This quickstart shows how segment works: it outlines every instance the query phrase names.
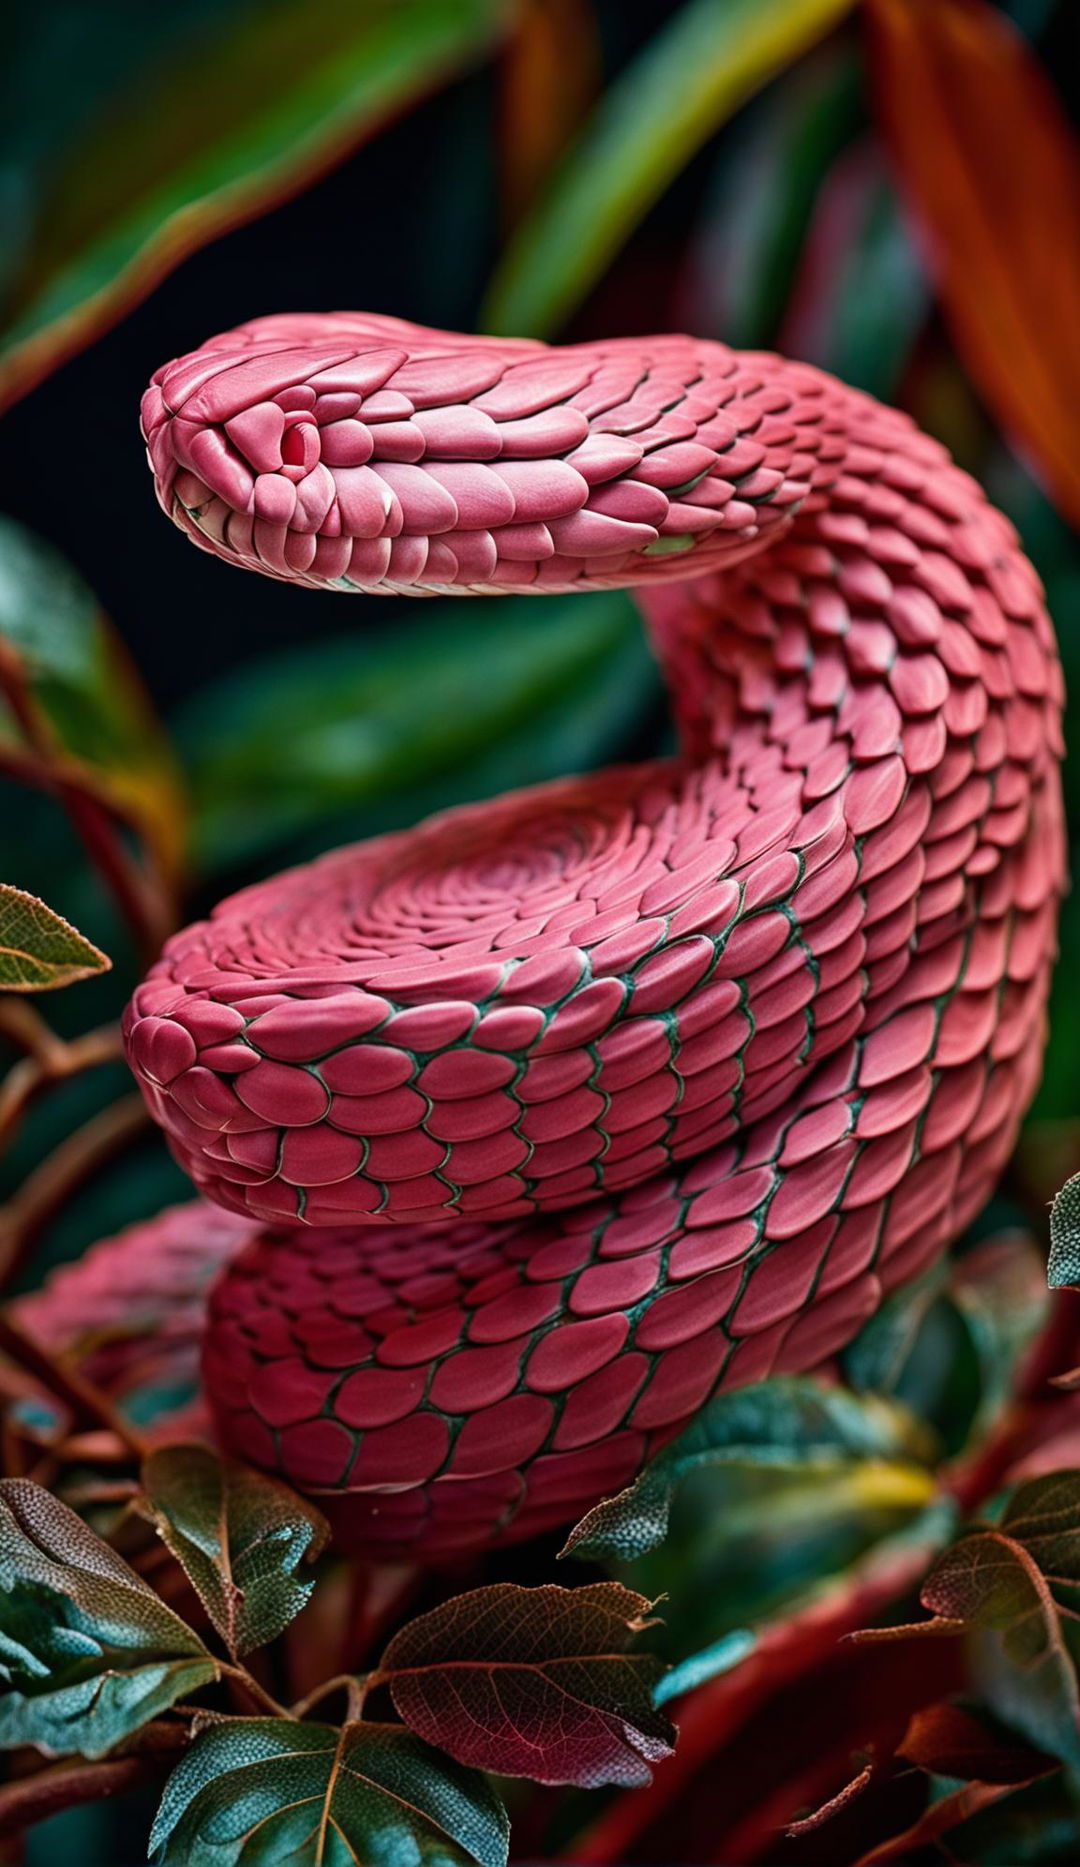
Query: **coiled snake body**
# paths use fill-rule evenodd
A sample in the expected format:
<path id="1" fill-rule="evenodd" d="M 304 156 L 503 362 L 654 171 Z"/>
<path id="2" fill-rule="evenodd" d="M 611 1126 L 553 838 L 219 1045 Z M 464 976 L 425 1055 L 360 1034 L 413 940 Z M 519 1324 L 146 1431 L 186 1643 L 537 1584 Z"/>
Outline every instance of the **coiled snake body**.
<path id="1" fill-rule="evenodd" d="M 226 560 L 320 589 L 432 593 L 635 588 L 671 690 L 684 748 L 680 760 L 601 772 L 461 809 L 248 888 L 172 940 L 135 996 L 126 1021 L 130 1062 L 179 1160 L 211 1199 L 252 1219 L 252 1239 L 216 1285 L 206 1337 L 205 1379 L 224 1443 L 328 1503 L 342 1532 L 372 1548 L 436 1554 L 565 1522 L 626 1481 L 718 1388 L 821 1363 L 970 1220 L 990 1193 L 1038 1077 L 1062 866 L 1059 669 L 1038 583 L 1005 518 L 910 420 L 808 367 L 677 336 L 562 348 L 446 335 L 382 317 L 268 317 L 160 369 L 143 402 L 144 431 L 162 505 L 196 543 Z"/>

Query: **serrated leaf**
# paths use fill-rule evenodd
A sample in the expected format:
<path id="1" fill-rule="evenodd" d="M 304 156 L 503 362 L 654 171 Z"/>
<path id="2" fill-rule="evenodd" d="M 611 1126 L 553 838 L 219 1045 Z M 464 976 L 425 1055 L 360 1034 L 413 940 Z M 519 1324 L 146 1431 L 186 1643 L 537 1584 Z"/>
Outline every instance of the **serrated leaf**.
<path id="1" fill-rule="evenodd" d="M 85 769 L 105 801 L 135 826 L 154 850 L 166 875 L 179 866 L 186 807 L 171 752 L 145 692 L 121 642 L 87 585 L 52 547 L 13 520 L 0 515 L 0 633 L 17 655 L 30 691 L 52 735 L 58 761 Z M 0 751 L 21 751 L 24 742 L 16 720 L 0 695 Z"/>
<path id="2" fill-rule="evenodd" d="M 358 635 L 250 664 L 194 699 L 178 721 L 178 737 L 188 756 L 197 804 L 195 850 L 201 865 L 212 872 L 292 842 L 332 823 L 334 840 L 400 827 L 443 805 L 477 799 L 617 757 L 660 689 L 635 605 L 624 591 L 573 597 L 504 599 L 496 605 L 451 598 L 380 638 Z"/>
<path id="3" fill-rule="evenodd" d="M 1080 146 L 1056 92 L 1025 39 L 989 0 L 866 0 L 877 93 L 896 169 L 925 234 L 925 248 L 955 344 L 968 372 L 1004 426 L 1036 458 L 1061 509 L 1075 523 L 1080 513 L 1080 477 L 1077 417 L 1080 383 L 1075 334 L 1080 314 Z"/>
<path id="4" fill-rule="evenodd" d="M 142 1475 L 145 1503 L 160 1536 L 185 1570 L 230 1653 L 236 1658 L 272 1641 L 300 1611 L 312 1592 L 314 1583 L 295 1574 L 302 1560 L 312 1561 L 326 1544 L 330 1528 L 318 1510 L 283 1483 L 219 1456 L 201 1444 L 172 1444 L 153 1451 L 145 1462 Z"/>
<path id="5" fill-rule="evenodd" d="M 58 988 L 111 969 L 109 958 L 37 897 L 7 883 L 0 883 L 0 989 L 16 992 L 31 992 Z"/>
<path id="6" fill-rule="evenodd" d="M 0 1481 L 0 1673 L 9 1688 L 0 1700 L 0 1748 L 31 1744 L 51 1754 L 98 1757 L 177 1701 L 216 1678 L 218 1665 L 193 1631 L 159 1599 L 153 1590 L 69 1508 L 27 1479 Z"/>
<path id="7" fill-rule="evenodd" d="M 1080 1471 L 1064 1471 L 1041 1476 L 1019 1486 L 1012 1496 L 1001 1519 L 1002 1528 L 1029 1551 L 1050 1583 L 1071 1586 L 1080 1586 Z"/>
<path id="8" fill-rule="evenodd" d="M 167 1782 L 151 1837 L 151 1851 L 161 1850 L 162 1867 L 301 1867 L 447 1867 L 473 1862 L 483 1867 L 505 1867 L 509 1829 L 504 1809 L 486 1779 L 449 1761 L 397 1725 L 362 1722 L 339 1728 L 312 1722 L 246 1718 L 220 1721 L 201 1733 Z"/>
<path id="9" fill-rule="evenodd" d="M 1050 1222 L 1051 1243 L 1047 1274 L 1051 1288 L 1061 1288 L 1080 1284 L 1080 1173 L 1068 1180 L 1056 1195 L 1051 1209 Z"/>
<path id="10" fill-rule="evenodd" d="M 928 1622 L 860 1634 L 862 1640 L 967 1634 L 971 1640 L 971 1668 L 981 1697 L 997 1717 L 1036 1748 L 1059 1759 L 1072 1770 L 1080 1769 L 1080 1692 L 1054 1596 L 1035 1558 L 1022 1542 L 1002 1529 L 988 1528 L 963 1537 L 940 1556 L 920 1590 L 920 1600 L 934 1618 Z"/>
<path id="11" fill-rule="evenodd" d="M 121 316 L 187 255 L 303 186 L 425 92 L 493 44 L 509 12 L 504 0 L 366 0 L 363 6 L 342 6 L 339 0 L 274 0 L 257 8 L 242 7 L 136 73 L 124 91 L 52 165 L 51 188 L 39 203 L 12 287 L 5 359 L 0 360 L 0 405 L 10 402 Z"/>
<path id="12" fill-rule="evenodd" d="M 609 87 L 581 136 L 574 141 L 532 214 L 519 227 L 497 270 L 481 320 L 483 327 L 501 333 L 547 334 L 579 304 L 627 236 L 689 159 L 746 99 L 816 42 L 848 12 L 853 0 L 689 0 Z"/>
<path id="13" fill-rule="evenodd" d="M 655 1656 L 630 1651 L 637 1634 L 648 1624 L 649 1601 L 616 1583 L 599 1583 L 571 1590 L 551 1585 L 528 1588 L 504 1582 L 457 1596 L 402 1627 L 387 1646 L 376 1677 L 388 1682 L 397 1712 L 414 1731 L 465 1764 L 537 1781 L 594 1787 L 602 1783 L 641 1784 L 651 1780 L 649 1764 L 671 1754 L 675 1728 L 655 1707 L 653 1693 L 666 1668 Z"/>
<path id="14" fill-rule="evenodd" d="M 717 1396 L 680 1437 L 658 1455 L 627 1490 L 595 1506 L 572 1531 L 561 1553 L 591 1560 L 630 1559 L 658 1546 L 667 1534 L 672 1504 L 680 1485 L 695 1471 L 722 1465 L 757 1465 L 794 1468 L 831 1468 L 861 1460 L 912 1460 L 913 1500 L 925 1505 L 930 1494 L 925 1474 L 915 1469 L 915 1459 L 925 1448 L 907 1411 L 871 1396 L 858 1398 L 842 1389 L 824 1387 L 809 1379 L 784 1378 Z"/>

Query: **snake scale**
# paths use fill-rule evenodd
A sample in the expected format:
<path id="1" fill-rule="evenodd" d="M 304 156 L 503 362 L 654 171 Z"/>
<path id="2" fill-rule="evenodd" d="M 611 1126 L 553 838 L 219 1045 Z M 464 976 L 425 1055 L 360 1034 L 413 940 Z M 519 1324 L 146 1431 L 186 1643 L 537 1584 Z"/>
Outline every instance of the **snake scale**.
<path id="1" fill-rule="evenodd" d="M 1064 857 L 1059 774 L 1062 680 L 1039 584 L 1006 518 L 912 421 L 808 366 L 677 335 L 566 346 L 452 335 L 376 315 L 267 316 L 160 368 L 143 400 L 143 429 L 162 507 L 198 546 L 222 559 L 310 589 L 418 594 L 634 590 L 672 695 L 680 757 L 578 777 L 455 810 L 246 888 L 170 941 L 128 1007 L 127 1052 L 150 1108 L 199 1190 L 249 1225 L 209 1300 L 204 1381 L 223 1444 L 320 1499 L 345 1542 L 435 1558 L 564 1523 L 624 1483 L 719 1389 L 822 1364 L 976 1215 L 1001 1171 L 1038 1078 Z"/>

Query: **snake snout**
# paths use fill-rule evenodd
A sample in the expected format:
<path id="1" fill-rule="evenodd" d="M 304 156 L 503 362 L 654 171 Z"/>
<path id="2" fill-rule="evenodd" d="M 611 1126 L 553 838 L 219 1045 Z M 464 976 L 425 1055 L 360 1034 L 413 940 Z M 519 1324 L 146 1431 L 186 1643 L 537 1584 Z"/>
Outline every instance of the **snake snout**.
<path id="1" fill-rule="evenodd" d="M 786 523 L 808 490 L 793 430 L 771 463 L 754 431 L 775 413 L 775 402 L 723 346 L 664 338 L 553 350 L 536 343 L 451 336 L 384 317 L 271 317 L 213 339 L 158 371 L 143 400 L 143 427 L 160 502 L 198 545 L 236 564 L 311 587 L 415 594 L 561 590 L 659 583 L 702 573 L 741 556 Z"/>

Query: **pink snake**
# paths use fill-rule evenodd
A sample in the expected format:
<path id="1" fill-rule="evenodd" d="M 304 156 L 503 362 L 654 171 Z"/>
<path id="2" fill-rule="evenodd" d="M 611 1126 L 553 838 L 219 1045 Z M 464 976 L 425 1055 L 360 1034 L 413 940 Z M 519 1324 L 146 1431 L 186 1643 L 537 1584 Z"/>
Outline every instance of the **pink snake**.
<path id="1" fill-rule="evenodd" d="M 609 770 L 457 810 L 245 889 L 173 939 L 134 996 L 125 1025 L 131 1066 L 178 1159 L 209 1198 L 250 1220 L 250 1235 L 212 1292 L 203 1358 L 206 1387 L 223 1444 L 319 1498 L 345 1539 L 372 1551 L 440 1556 L 564 1523 L 632 1476 L 718 1389 L 821 1364 L 973 1218 L 994 1187 L 1038 1078 L 1064 857 L 1059 780 L 1061 677 L 1039 586 L 1007 520 L 910 420 L 806 366 L 679 336 L 562 347 L 443 334 L 386 317 L 274 316 L 240 328 L 159 369 L 143 401 L 143 426 L 162 507 L 201 549 L 308 588 L 425 594 L 634 588 L 669 684 L 684 748 L 680 760 Z"/>

